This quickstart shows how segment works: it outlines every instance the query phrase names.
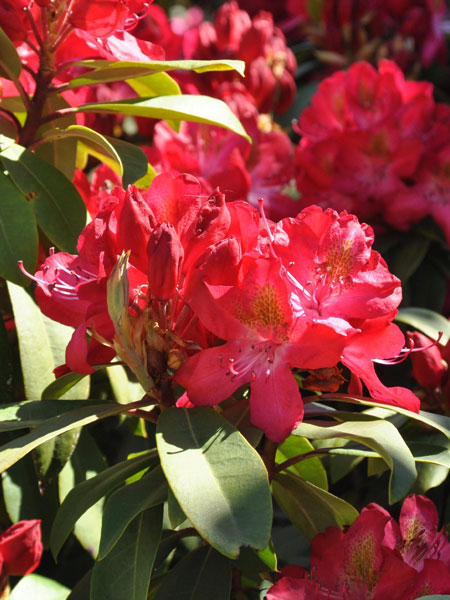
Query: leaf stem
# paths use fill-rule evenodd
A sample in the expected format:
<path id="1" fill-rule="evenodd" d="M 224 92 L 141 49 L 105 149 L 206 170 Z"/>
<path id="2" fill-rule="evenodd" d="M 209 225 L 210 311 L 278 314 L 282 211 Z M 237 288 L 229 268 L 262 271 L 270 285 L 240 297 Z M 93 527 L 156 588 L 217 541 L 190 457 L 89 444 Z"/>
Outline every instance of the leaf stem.
<path id="1" fill-rule="evenodd" d="M 269 475 L 270 480 L 276 472 L 275 458 L 277 449 L 279 444 L 273 441 L 268 438 L 266 438 L 262 455 L 262 458 L 264 462 Z"/>
<path id="2" fill-rule="evenodd" d="M 285 470 L 299 462 L 317 456 L 326 455 L 334 448 L 328 447 L 330 448 L 323 448 L 312 450 L 312 451 L 295 456 L 279 464 L 274 466 L 273 474 L 276 474 Z"/>

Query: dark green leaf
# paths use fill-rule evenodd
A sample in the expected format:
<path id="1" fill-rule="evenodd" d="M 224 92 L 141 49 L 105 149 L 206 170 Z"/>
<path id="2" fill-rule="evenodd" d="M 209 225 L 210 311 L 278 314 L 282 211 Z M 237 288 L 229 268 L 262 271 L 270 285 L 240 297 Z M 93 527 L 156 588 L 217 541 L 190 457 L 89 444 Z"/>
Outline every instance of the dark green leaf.
<path id="1" fill-rule="evenodd" d="M 105 470 L 108 466 L 105 458 L 93 438 L 85 428 L 81 434 L 76 450 L 59 475 L 59 503 L 61 504 L 72 489 L 79 484 L 94 477 Z M 99 547 L 101 532 L 101 525 L 103 512 L 104 498 L 101 498 L 86 510 L 75 524 L 74 535 L 83 547 L 88 551 L 91 556 L 96 557 Z M 53 526 L 54 515 L 51 523 Z"/>
<path id="2" fill-rule="evenodd" d="M 147 509 L 165 502 L 167 498 L 167 483 L 161 468 L 158 466 L 147 473 L 139 480 L 115 491 L 109 498 L 105 506 L 102 524 L 102 530 L 99 553 L 99 560 L 103 560 L 119 540 L 130 523 L 135 517 Z"/>
<path id="3" fill-rule="evenodd" d="M 18 79 L 21 73 L 22 67 L 20 58 L 14 45 L 6 34 L 2 28 L 0 28 L 0 76 L 10 80 L 13 79 Z"/>
<path id="4" fill-rule="evenodd" d="M 90 589 L 92 573 L 90 569 L 76 585 L 66 600 L 86 600 L 90 598 Z"/>
<path id="5" fill-rule="evenodd" d="M 74 387 L 78 382 L 87 377 L 87 375 L 74 372 L 69 372 L 59 377 L 46 386 L 41 395 L 42 400 L 58 399 Z"/>
<path id="6" fill-rule="evenodd" d="M 440 314 L 426 308 L 409 307 L 407 308 L 401 308 L 395 318 L 396 322 L 401 322 L 421 331 L 429 337 L 434 340 L 438 339 L 439 331 L 443 333 L 441 340 L 441 343 L 445 345 L 450 339 L 450 321 Z"/>
<path id="7" fill-rule="evenodd" d="M 277 502 L 293 524 L 299 529 L 310 539 L 330 526 L 336 526 L 341 528 L 352 523 L 358 514 L 355 508 L 342 499 L 303 480 L 291 473 L 276 475 L 272 483 L 273 493 Z"/>
<path id="8" fill-rule="evenodd" d="M 76 522 L 87 509 L 94 504 L 108 492 L 118 486 L 129 476 L 149 466 L 154 459 L 155 451 L 150 450 L 134 458 L 119 463 L 109 468 L 92 478 L 78 485 L 70 491 L 61 506 L 56 516 L 50 538 L 50 545 L 55 558 L 63 544 L 72 530 Z"/>
<path id="9" fill-rule="evenodd" d="M 166 576 L 156 594 L 155 600 L 198 600 L 212 599 L 217 600 L 229 600 L 231 589 L 231 568 L 230 561 L 210 547 L 203 547 L 190 553 L 173 568 Z"/>
<path id="10" fill-rule="evenodd" d="M 38 426 L 31 432 L 10 442 L 7 443 L 0 447 L 0 473 L 8 468 L 39 445 L 66 432 L 104 418 L 118 414 L 127 410 L 129 406 L 118 405 L 111 403 L 102 403 L 104 404 L 91 405 L 71 411 L 69 411 L 50 419 Z"/>
<path id="11" fill-rule="evenodd" d="M 248 545 L 257 549 L 265 548 L 269 540 L 272 518 L 272 507 L 266 468 L 259 455 L 238 431 L 233 428 L 230 423 L 208 406 L 193 409 L 173 408 L 164 411 L 158 420 L 156 437 L 162 466 L 173 492 L 185 514 L 203 538 L 225 555 L 234 558 L 238 556 L 240 546 Z"/>
<path id="12" fill-rule="evenodd" d="M 233 131 L 251 141 L 240 122 L 225 103 L 218 99 L 200 95 L 171 95 L 148 99 L 131 99 L 114 102 L 95 103 L 82 105 L 77 108 L 77 112 L 88 112 L 112 114 L 117 113 L 159 119 L 178 121 L 184 120 L 220 126 Z"/>
<path id="13" fill-rule="evenodd" d="M 71 590 L 69 589 L 58 582 L 43 576 L 36 574 L 31 574 L 22 578 L 14 588 L 9 596 L 9 600 L 30 600 L 31 597 L 34 600 L 67 600 Z"/>
<path id="14" fill-rule="evenodd" d="M 0 152 L 0 162 L 24 197 L 30 197 L 29 203 L 35 214 L 39 225 L 50 240 L 62 250 L 69 252 L 75 252 L 79 234 L 86 223 L 86 210 L 80 195 L 75 187 L 59 170 L 21 146 L 14 144 Z"/>
<path id="15" fill-rule="evenodd" d="M 22 274 L 18 267 L 17 262 L 22 259 L 27 270 L 34 272 L 37 260 L 38 246 L 38 238 L 36 220 L 32 208 L 7 175 L 0 171 L 0 193 L 1 197 L 0 208 L 0 276 L 19 285 L 26 285 L 30 283 L 29 279 Z"/>
<path id="16" fill-rule="evenodd" d="M 389 498 L 391 503 L 397 501 L 406 496 L 417 475 L 413 456 L 402 437 L 394 425 L 388 421 L 382 420 L 361 422 L 348 422 L 337 425 L 329 426 L 328 422 L 317 424 L 302 423 L 292 433 L 309 439 L 326 440 L 336 438 L 342 438 L 352 440 L 362 444 L 376 451 L 385 461 L 391 470 L 391 475 L 389 489 Z"/>
<path id="17" fill-rule="evenodd" d="M 176 529 L 180 525 L 186 520 L 186 516 L 180 506 L 170 487 L 168 489 L 168 515 L 170 523 L 172 529 Z"/>
<path id="18" fill-rule="evenodd" d="M 322 399 L 328 402 L 337 402 L 355 404 L 362 406 L 373 407 L 378 407 L 392 412 L 392 414 L 398 413 L 443 433 L 450 440 L 450 418 L 443 415 L 422 411 L 415 413 L 398 406 L 390 406 L 371 400 L 367 398 L 353 397 L 346 394 L 323 394 Z"/>
<path id="19" fill-rule="evenodd" d="M 402 241 L 391 254 L 389 265 L 390 269 L 396 276 L 400 278 L 403 285 L 410 278 L 417 269 L 425 257 L 430 246 L 430 240 L 420 235 L 414 234 L 405 237 Z"/>
<path id="20" fill-rule="evenodd" d="M 0 431 L 11 431 L 25 428 L 34 427 L 41 424 L 51 418 L 59 415 L 67 411 L 71 411 L 88 406 L 103 406 L 106 404 L 102 401 L 68 400 L 47 400 L 46 402 L 36 401 L 27 401 L 0 405 Z M 110 407 L 116 406 L 111 402 Z"/>
<path id="21" fill-rule="evenodd" d="M 104 559 L 96 562 L 92 572 L 90 600 L 146 600 L 154 561 L 161 535 L 163 508 L 161 504 L 140 513 L 128 526 L 125 531 L 109 553 Z"/>
<path id="22" fill-rule="evenodd" d="M 153 61 L 141 62 L 121 61 L 95 60 L 80 60 L 79 66 L 94 69 L 70 81 L 69 87 L 74 88 L 82 86 L 125 80 L 150 75 L 155 73 L 173 70 L 192 70 L 196 72 L 221 71 L 233 70 L 237 71 L 240 75 L 244 76 L 245 62 L 236 60 L 204 61 L 197 60 L 175 61 Z"/>

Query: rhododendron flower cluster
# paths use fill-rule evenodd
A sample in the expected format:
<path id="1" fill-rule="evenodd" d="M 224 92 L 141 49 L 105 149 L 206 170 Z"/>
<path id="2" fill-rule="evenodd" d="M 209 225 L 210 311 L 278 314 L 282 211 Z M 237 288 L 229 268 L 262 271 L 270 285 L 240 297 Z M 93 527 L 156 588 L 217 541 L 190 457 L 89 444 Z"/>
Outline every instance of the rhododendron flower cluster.
<path id="1" fill-rule="evenodd" d="M 329 64 L 343 66 L 359 60 L 375 61 L 384 58 L 392 58 L 402 69 L 413 68 L 417 62 L 428 67 L 434 59 L 445 59 L 446 52 L 443 23 L 446 8 L 444 0 L 395 0 L 391 1 L 367 0 L 325 0 L 319 4 L 319 9 L 315 8 L 311 9 L 307 0 L 286 0 L 286 10 L 297 20 L 299 32 L 318 47 L 317 55 Z"/>
<path id="2" fill-rule="evenodd" d="M 448 594 L 450 590 L 450 544 L 444 531 L 438 531 L 438 514 L 433 502 L 423 496 L 411 495 L 404 501 L 398 523 L 381 507 L 374 503 L 368 505 L 345 532 L 335 527 L 328 528 L 312 540 L 310 577 L 304 568 L 291 566 L 282 571 L 282 578 L 268 591 L 267 600 L 384 600 L 388 598 L 395 600 L 413 600 L 430 594 Z"/>
<path id="3" fill-rule="evenodd" d="M 372 250 L 373 230 L 349 214 L 309 207 L 294 217 L 271 223 L 247 203 L 227 202 L 218 189 L 209 196 L 203 194 L 199 183 L 193 176 L 160 174 L 142 194 L 134 187 L 97 191 L 93 220 L 81 233 L 78 244 L 79 256 L 59 252 L 50 255 L 34 277 L 38 284 L 36 296 L 42 311 L 52 318 L 77 327 L 66 353 L 67 368 L 84 373 L 92 372 L 92 365 L 111 360 L 116 353 L 132 368 L 147 392 L 161 402 L 173 402 L 168 393 L 174 372 L 176 381 L 184 386 L 192 404 L 219 404 L 243 385 L 250 384 L 251 421 L 275 441 L 283 440 L 302 417 L 303 407 L 298 385 L 290 369 L 308 371 L 345 365 L 352 373 L 351 391 L 362 393 L 362 379 L 374 399 L 418 411 L 418 398 L 402 387 L 385 388 L 374 371 L 373 360 L 394 357 L 404 346 L 404 336 L 392 321 L 401 298 L 400 281 L 389 272 L 381 256 Z"/>
<path id="4" fill-rule="evenodd" d="M 286 45 L 285 37 L 279 28 L 274 25 L 271 13 L 262 11 L 252 19 L 246 11 L 240 10 L 236 0 L 232 0 L 221 5 L 215 16 L 214 23 L 204 21 L 198 26 L 186 32 L 183 41 L 183 57 L 209 60 L 218 58 L 239 59 L 246 62 L 246 77 L 245 86 L 239 81 L 235 84 L 250 93 L 259 112 L 285 112 L 292 102 L 295 94 L 295 84 L 293 76 L 296 66 L 296 61 L 292 52 Z M 190 77 L 186 88 L 190 93 L 197 92 L 225 99 L 228 83 L 235 77 L 229 73 L 215 74 L 208 76 Z"/>
<path id="5" fill-rule="evenodd" d="M 364 62 L 354 64 L 347 72 L 339 71 L 321 83 L 309 106 L 299 118 L 298 130 L 303 136 L 296 153 L 297 185 L 303 207 L 315 202 L 324 207 L 330 206 L 340 210 L 345 209 L 374 224 L 387 223 L 403 231 L 427 215 L 431 215 L 450 241 L 449 166 L 449 153 L 450 111 L 447 105 L 436 103 L 432 96 L 433 86 L 426 82 L 406 81 L 401 71 L 393 62 L 385 60 L 380 63 L 378 70 Z"/>

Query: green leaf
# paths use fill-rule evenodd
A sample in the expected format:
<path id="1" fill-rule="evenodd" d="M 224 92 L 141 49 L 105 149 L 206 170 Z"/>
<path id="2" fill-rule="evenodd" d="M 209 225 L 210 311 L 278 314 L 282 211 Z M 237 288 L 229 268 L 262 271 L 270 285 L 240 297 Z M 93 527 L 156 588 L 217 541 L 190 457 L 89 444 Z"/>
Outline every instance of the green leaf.
<path id="1" fill-rule="evenodd" d="M 63 138 L 61 139 L 50 139 L 49 141 L 41 143 L 33 147 L 33 153 L 48 162 L 60 171 L 72 182 L 74 173 L 77 153 L 77 142 L 75 138 Z M 59 95 L 48 95 L 47 97 L 43 113 L 43 117 L 57 111 L 71 106 L 65 99 Z M 48 137 L 48 131 L 53 129 L 53 122 L 51 121 L 41 126 L 36 134 L 35 139 Z M 76 115 L 69 114 L 59 120 L 60 127 L 68 127 L 77 124 Z"/>
<path id="2" fill-rule="evenodd" d="M 102 403 L 104 404 L 91 405 L 64 413 L 48 420 L 35 428 L 32 432 L 7 443 L 0 447 L 0 472 L 4 471 L 32 450 L 41 444 L 73 429 L 95 422 L 100 419 L 119 414 L 130 408 L 130 405 L 124 406 L 111 403 Z"/>
<path id="3" fill-rule="evenodd" d="M 148 472 L 139 480 L 123 487 L 114 492 L 109 498 L 105 506 L 102 524 L 102 530 L 99 553 L 99 561 L 103 559 L 112 549 L 121 537 L 128 526 L 135 517 L 149 508 L 164 503 L 167 498 L 167 483 L 161 469 L 158 465 L 156 468 Z"/>
<path id="4" fill-rule="evenodd" d="M 22 67 L 20 58 L 14 45 L 6 34 L 2 28 L 0 28 L 0 76 L 10 80 L 13 79 L 18 79 L 21 73 Z"/>
<path id="5" fill-rule="evenodd" d="M 71 80 L 68 87 L 73 89 L 77 87 L 124 80 L 151 75 L 155 73 L 173 70 L 192 70 L 198 73 L 212 71 L 223 71 L 234 70 L 244 77 L 245 62 L 236 60 L 203 61 L 199 60 L 167 61 L 149 61 L 145 62 L 93 60 L 84 60 L 79 62 L 78 66 L 94 69 L 93 70 Z"/>
<path id="6" fill-rule="evenodd" d="M 70 593 L 70 589 L 69 589 L 58 582 L 43 576 L 36 574 L 31 574 L 22 578 L 14 588 L 9 596 L 9 600 L 30 600 L 31 597 L 34 600 L 66 600 Z"/>
<path id="7" fill-rule="evenodd" d="M 125 531 L 109 553 L 104 559 L 96 562 L 92 572 L 90 600 L 146 600 L 149 586 L 152 569 L 161 535 L 162 527 L 163 506 L 159 505 L 141 512 L 127 527 Z"/>
<path id="8" fill-rule="evenodd" d="M 72 411 L 79 408 L 83 408 L 87 406 L 104 406 L 104 401 L 91 401 L 87 402 L 83 400 L 74 401 L 68 400 L 47 400 L 46 402 L 36 401 L 27 401 L 0 405 L 0 431 L 11 431 L 25 428 L 34 427 L 41 424 L 50 418 L 55 417 L 67 411 Z"/>
<path id="9" fill-rule="evenodd" d="M 445 345 L 450 340 L 450 321 L 440 314 L 426 308 L 409 307 L 399 309 L 398 313 L 394 319 L 398 322 L 404 323 L 421 331 L 433 340 L 437 340 L 439 332 L 443 333 L 441 340 L 441 344 Z"/>
<path id="10" fill-rule="evenodd" d="M 308 539 L 312 539 L 316 535 L 332 525 L 342 528 L 346 525 L 350 525 L 358 515 L 357 510 L 342 499 L 303 480 L 291 473 L 281 474 L 276 475 L 272 483 L 273 494 L 278 504 L 296 527 L 301 530 Z"/>
<path id="11" fill-rule="evenodd" d="M 13 144 L 0 152 L 0 162 L 24 197 L 30 198 L 29 203 L 34 212 L 39 225 L 49 239 L 63 251 L 75 253 L 79 234 L 86 223 L 86 210 L 80 195 L 74 185 L 57 169 L 42 159 L 17 144 Z"/>
<path id="12" fill-rule="evenodd" d="M 443 433 L 450 440 L 450 418 L 443 415 L 422 411 L 415 413 L 398 406 L 389 406 L 366 398 L 354 397 L 344 394 L 324 394 L 320 397 L 328 402 L 337 402 L 355 404 L 362 406 L 377 407 L 385 410 L 389 410 L 393 415 L 396 413 L 409 417 L 409 418 Z"/>
<path id="13" fill-rule="evenodd" d="M 325 490 L 328 490 L 328 484 L 326 471 L 321 461 L 317 456 L 300 461 L 288 468 L 302 478 Z M 281 463 L 291 458 L 314 450 L 312 444 L 305 438 L 294 436 L 290 436 L 277 448 L 276 457 L 276 462 Z"/>
<path id="14" fill-rule="evenodd" d="M 176 81 L 166 73 L 162 72 L 127 80 L 128 85 L 141 97 L 153 97 L 167 95 L 181 94 L 180 87 Z"/>
<path id="15" fill-rule="evenodd" d="M 430 240 L 423 236 L 414 233 L 404 236 L 401 244 L 398 245 L 391 254 L 391 258 L 389 264 L 391 272 L 401 279 L 403 285 L 405 284 L 418 268 L 427 254 L 430 246 Z"/>
<path id="16" fill-rule="evenodd" d="M 59 377 L 45 387 L 41 395 L 42 400 L 57 399 L 63 396 L 77 384 L 87 377 L 87 375 L 74 372 L 69 372 Z"/>
<path id="17" fill-rule="evenodd" d="M 170 487 L 169 486 L 168 493 L 167 504 L 168 516 L 172 529 L 176 529 L 182 523 L 186 520 L 186 516 L 181 508 Z"/>
<path id="18" fill-rule="evenodd" d="M 77 107 L 76 112 L 117 113 L 159 119 L 178 121 L 184 120 L 220 126 L 230 130 L 242 136 L 251 142 L 250 138 L 238 119 L 225 103 L 218 99 L 200 95 L 170 95 L 147 99 L 130 99 L 117 102 L 110 102 L 86 104 Z"/>
<path id="19" fill-rule="evenodd" d="M 248 545 L 257 549 L 265 548 L 269 540 L 272 518 L 272 507 L 266 468 L 259 455 L 238 431 L 210 407 L 188 409 L 171 408 L 163 412 L 158 421 L 156 438 L 162 466 L 170 486 L 182 509 L 200 535 L 224 555 L 234 558 L 238 556 L 240 546 Z"/>
<path id="20" fill-rule="evenodd" d="M 217 600 L 229 600 L 231 591 L 231 568 L 230 561 L 210 547 L 202 547 L 190 553 L 179 562 L 166 576 L 156 594 L 155 600 L 198 600 L 212 599 Z"/>
<path id="21" fill-rule="evenodd" d="M 148 161 L 144 152 L 137 146 L 121 140 L 117 140 L 101 134 L 87 127 L 79 125 L 73 125 L 64 129 L 56 128 L 45 132 L 43 137 L 55 140 L 69 139 L 72 138 L 83 141 L 82 147 L 85 151 L 106 163 L 123 178 L 123 186 L 124 188 L 147 175 L 148 167 Z"/>
<path id="22" fill-rule="evenodd" d="M 9 282 L 8 289 L 13 309 L 18 337 L 21 362 L 26 398 L 30 400 L 40 399 L 45 389 L 52 384 L 58 389 L 63 382 L 55 379 L 53 372 L 54 368 L 65 362 L 65 351 L 74 329 L 51 320 L 43 315 L 36 303 L 27 291 Z M 87 398 L 89 394 L 89 377 L 68 392 L 72 386 L 63 389 L 58 397 L 64 395 L 65 399 L 76 399 Z"/>
<path id="23" fill-rule="evenodd" d="M 423 596 L 417 599 L 418 600 L 450 600 L 450 595 L 426 595 L 428 596 Z"/>
<path id="24" fill-rule="evenodd" d="M 92 569 L 90 569 L 75 586 L 66 600 L 86 600 L 90 598 L 90 589 L 92 573 Z"/>
<path id="25" fill-rule="evenodd" d="M 322 440 L 341 438 L 352 440 L 369 447 L 378 453 L 385 461 L 391 470 L 389 489 L 389 500 L 391 504 L 406 496 L 417 475 L 413 456 L 405 442 L 395 426 L 388 421 L 382 420 L 361 422 L 348 422 L 337 425 L 329 426 L 329 422 L 324 422 L 320 425 L 316 424 L 302 423 L 294 430 L 293 434 L 311 439 Z"/>
<path id="26" fill-rule="evenodd" d="M 0 171 L 0 194 L 1 198 L 0 207 L 0 276 L 19 285 L 28 285 L 31 281 L 22 274 L 18 267 L 17 262 L 21 259 L 28 271 L 34 272 L 38 254 L 38 235 L 35 217 L 31 206 L 26 200 L 7 175 Z"/>
<path id="27" fill-rule="evenodd" d="M 71 490 L 77 485 L 96 476 L 107 468 L 106 459 L 100 451 L 94 439 L 87 431 L 83 429 L 76 450 L 59 475 L 58 486 L 59 490 L 59 500 L 61 504 Z M 80 543 L 93 557 L 97 556 L 100 540 L 104 498 L 101 498 L 86 510 L 75 524 L 74 534 Z M 51 523 L 53 526 L 54 515 Z"/>
<path id="28" fill-rule="evenodd" d="M 81 483 L 70 491 L 61 506 L 55 518 L 50 538 L 50 546 L 55 558 L 77 521 L 89 507 L 94 504 L 108 492 L 118 486 L 129 476 L 150 465 L 154 458 L 156 451 L 150 450 L 134 458 L 119 463 L 105 470 L 94 477 Z"/>

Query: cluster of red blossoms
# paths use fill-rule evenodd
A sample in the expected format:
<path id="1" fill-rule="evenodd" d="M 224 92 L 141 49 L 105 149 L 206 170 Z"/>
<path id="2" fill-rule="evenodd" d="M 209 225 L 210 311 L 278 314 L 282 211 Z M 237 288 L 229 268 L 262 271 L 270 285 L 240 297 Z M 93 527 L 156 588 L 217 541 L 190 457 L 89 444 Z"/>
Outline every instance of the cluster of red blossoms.
<path id="1" fill-rule="evenodd" d="M 432 502 L 423 496 L 411 495 L 404 501 L 398 524 L 383 508 L 374 503 L 368 505 L 345 532 L 336 527 L 331 527 L 314 538 L 311 545 L 311 561 L 310 576 L 303 567 L 289 566 L 282 570 L 282 578 L 268 591 L 267 600 L 387 600 L 412 600 L 432 594 L 450 594 L 450 544 L 445 531 L 438 531 L 438 516 L 436 508 Z"/>
<path id="2" fill-rule="evenodd" d="M 450 241 L 450 147 L 448 140 L 450 121 L 450 109 L 448 105 L 436 103 L 432 96 L 433 86 L 426 82 L 406 81 L 402 72 L 393 62 L 385 60 L 380 63 L 378 70 L 364 62 L 354 64 L 348 71 L 339 71 L 322 82 L 309 107 L 301 115 L 297 128 L 303 137 L 296 151 L 296 178 L 302 206 L 316 203 L 323 207 L 331 206 L 339 210 L 345 209 L 374 224 L 385 222 L 403 231 L 427 215 L 431 215 Z"/>
<path id="3" fill-rule="evenodd" d="M 401 298 L 400 281 L 390 273 L 382 257 L 372 249 L 373 231 L 351 215 L 310 206 L 295 217 L 272 223 L 246 202 L 227 202 L 217 189 L 210 197 L 203 194 L 199 183 L 193 176 L 161 174 L 143 194 L 131 185 L 125 193 L 120 187 L 96 193 L 94 217 L 80 235 L 77 256 L 59 252 L 49 256 L 34 277 L 38 285 L 36 297 L 42 311 L 52 319 L 77 327 L 66 353 L 67 368 L 83 373 L 92 372 L 92 365 L 110 361 L 116 354 L 132 368 L 148 394 L 164 405 L 173 403 L 172 381 L 183 385 L 192 404 L 218 404 L 249 383 L 251 421 L 276 442 L 285 438 L 303 416 L 303 404 L 293 370 L 336 369 L 339 362 L 351 371 L 350 391 L 362 394 L 362 380 L 374 399 L 418 411 L 418 398 L 404 387 L 385 388 L 376 375 L 373 360 L 391 358 L 401 353 L 405 336 L 392 321 Z M 126 261 L 122 252 L 130 253 Z"/>

